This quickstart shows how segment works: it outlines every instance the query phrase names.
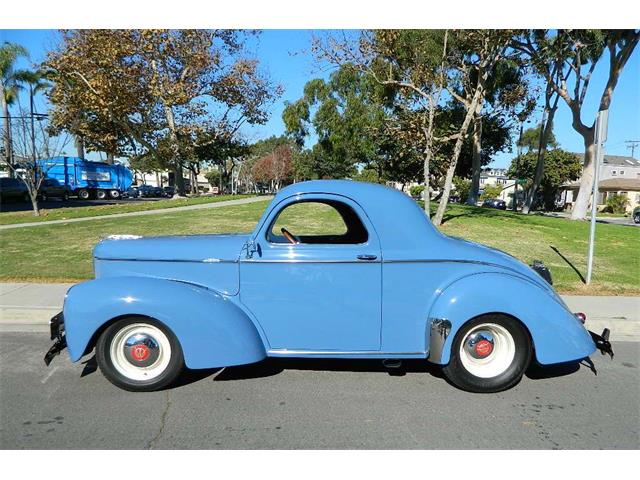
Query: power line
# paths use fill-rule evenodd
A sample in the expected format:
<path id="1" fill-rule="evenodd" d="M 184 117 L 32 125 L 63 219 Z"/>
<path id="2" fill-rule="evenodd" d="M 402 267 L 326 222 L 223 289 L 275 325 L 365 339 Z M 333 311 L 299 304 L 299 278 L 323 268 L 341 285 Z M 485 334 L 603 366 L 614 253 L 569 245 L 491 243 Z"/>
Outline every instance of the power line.
<path id="1" fill-rule="evenodd" d="M 635 148 L 638 146 L 640 146 L 640 140 L 628 140 L 623 143 L 627 144 L 627 149 L 631 149 L 631 157 L 634 158 L 635 158 L 634 154 L 635 152 Z"/>

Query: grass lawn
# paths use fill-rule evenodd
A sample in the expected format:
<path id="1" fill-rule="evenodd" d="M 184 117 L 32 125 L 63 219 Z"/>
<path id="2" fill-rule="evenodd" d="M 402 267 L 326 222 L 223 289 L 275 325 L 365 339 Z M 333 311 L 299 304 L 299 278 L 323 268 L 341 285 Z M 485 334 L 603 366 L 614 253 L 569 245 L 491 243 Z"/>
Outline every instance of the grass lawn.
<path id="1" fill-rule="evenodd" d="M 561 292 L 590 295 L 618 294 L 623 295 L 640 295 L 640 257 L 637 251 L 640 240 L 640 228 L 598 223 L 594 276 L 592 286 L 586 287 L 580 277 L 586 274 L 586 259 L 589 223 L 534 215 L 528 216 L 495 210 L 451 204 L 447 211 L 442 229 L 443 233 L 461 237 L 501 249 L 529 264 L 535 259 L 543 260 L 551 270 L 556 288 Z M 79 281 L 92 277 L 91 249 L 99 239 L 111 234 L 165 235 L 180 234 L 237 232 L 251 232 L 268 201 L 249 204 L 194 211 L 187 211 L 129 218 L 103 219 L 86 222 L 21 228 L 0 232 L 0 281 Z M 298 219 L 292 217 L 286 221 L 294 234 L 304 228 L 310 233 L 314 230 L 313 218 L 333 221 L 330 212 L 318 211 L 315 217 L 306 212 Z"/>
<path id="2" fill-rule="evenodd" d="M 16 212 L 0 212 L 0 225 L 14 224 L 56 220 L 63 220 L 75 218 L 110 215 L 112 214 L 161 209 L 218 202 L 228 200 L 250 197 L 254 195 L 221 195 L 219 196 L 206 196 L 181 199 L 169 199 L 154 201 L 146 201 L 142 200 L 132 202 L 107 205 L 96 205 L 79 207 L 74 206 L 46 209 L 42 209 L 39 217 L 34 216 L 32 210 Z"/>

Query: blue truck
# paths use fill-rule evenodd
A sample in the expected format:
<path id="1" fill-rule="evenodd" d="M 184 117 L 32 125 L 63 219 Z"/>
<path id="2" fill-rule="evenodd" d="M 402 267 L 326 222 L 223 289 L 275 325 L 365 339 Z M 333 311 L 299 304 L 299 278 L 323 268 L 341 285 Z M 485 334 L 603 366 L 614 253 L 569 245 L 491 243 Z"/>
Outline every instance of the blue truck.
<path id="1" fill-rule="evenodd" d="M 47 178 L 55 179 L 61 184 L 66 185 L 73 194 L 84 200 L 91 198 L 104 199 L 118 199 L 131 185 L 133 181 L 133 176 L 131 171 L 123 165 L 92 161 L 88 161 L 78 157 L 60 156 L 41 160 L 41 168 Z"/>

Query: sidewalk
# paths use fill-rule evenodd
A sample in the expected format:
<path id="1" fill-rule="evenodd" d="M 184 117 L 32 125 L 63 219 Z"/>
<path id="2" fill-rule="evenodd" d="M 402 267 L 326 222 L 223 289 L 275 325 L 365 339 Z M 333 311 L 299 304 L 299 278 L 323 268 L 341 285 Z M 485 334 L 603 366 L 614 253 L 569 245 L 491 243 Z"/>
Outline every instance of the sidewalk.
<path id="1" fill-rule="evenodd" d="M 0 283 L 0 332 L 19 331 L 45 331 L 50 318 L 61 310 L 66 291 L 73 284 Z M 640 341 L 640 297 L 604 296 L 562 296 L 572 311 L 586 313 L 588 328 L 599 334 L 604 328 L 611 328 L 611 339 L 615 341 Z"/>
<path id="2" fill-rule="evenodd" d="M 74 218 L 62 220 L 57 220 L 0 225 L 0 230 L 5 230 L 19 228 L 32 227 L 46 225 L 63 224 L 99 220 L 107 220 L 115 218 L 161 214 L 192 210 L 208 209 L 266 201 L 272 199 L 272 196 L 259 196 L 247 198 L 185 206 L 132 212 L 110 214 L 110 215 Z"/>

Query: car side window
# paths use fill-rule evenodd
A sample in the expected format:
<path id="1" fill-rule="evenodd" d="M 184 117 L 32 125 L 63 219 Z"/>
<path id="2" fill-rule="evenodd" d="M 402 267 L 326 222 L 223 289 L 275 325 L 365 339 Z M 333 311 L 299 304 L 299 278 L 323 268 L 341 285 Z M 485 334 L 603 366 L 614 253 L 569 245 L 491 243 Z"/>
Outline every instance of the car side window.
<path id="1" fill-rule="evenodd" d="M 279 212 L 268 231 L 268 241 L 275 243 L 289 244 L 293 242 L 283 233 L 283 229 L 291 235 L 297 244 L 356 244 L 365 243 L 368 239 L 368 232 L 356 212 L 347 204 L 339 201 L 323 200 L 308 200 L 290 204 L 286 206 Z"/>

